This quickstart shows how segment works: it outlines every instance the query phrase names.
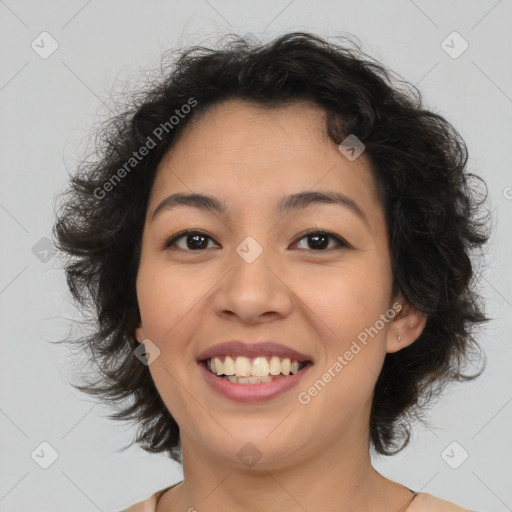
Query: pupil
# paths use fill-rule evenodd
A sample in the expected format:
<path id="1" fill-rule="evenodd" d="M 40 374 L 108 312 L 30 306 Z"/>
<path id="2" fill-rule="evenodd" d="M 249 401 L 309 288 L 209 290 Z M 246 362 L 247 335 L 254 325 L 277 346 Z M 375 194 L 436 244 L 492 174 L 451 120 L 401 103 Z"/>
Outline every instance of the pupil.
<path id="1" fill-rule="evenodd" d="M 312 248 L 321 249 L 327 247 L 328 243 L 328 237 L 325 235 L 310 235 L 308 239 L 313 240 L 323 239 L 326 243 L 314 244 L 316 243 L 310 244 L 311 249 Z"/>
<path id="2" fill-rule="evenodd" d="M 204 248 L 205 244 L 204 243 L 205 237 L 202 235 L 189 235 L 187 238 L 187 245 L 189 249 L 191 249 Z M 195 245 L 193 244 L 195 243 L 189 243 L 191 239 L 196 241 L 202 238 L 203 240 L 203 244 Z"/>

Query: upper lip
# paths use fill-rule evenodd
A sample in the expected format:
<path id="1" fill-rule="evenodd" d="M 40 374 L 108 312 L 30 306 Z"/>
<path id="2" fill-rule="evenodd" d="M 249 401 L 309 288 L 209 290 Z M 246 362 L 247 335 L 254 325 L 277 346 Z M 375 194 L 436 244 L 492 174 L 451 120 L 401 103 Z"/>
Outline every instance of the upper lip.
<path id="1" fill-rule="evenodd" d="M 294 360 L 301 362 L 313 362 L 312 357 L 301 353 L 291 348 L 272 341 L 266 341 L 254 343 L 248 343 L 240 341 L 229 341 L 209 347 L 198 355 L 197 360 L 202 361 L 218 356 L 226 355 L 235 356 L 244 356 L 250 358 L 258 357 L 277 356 Z"/>

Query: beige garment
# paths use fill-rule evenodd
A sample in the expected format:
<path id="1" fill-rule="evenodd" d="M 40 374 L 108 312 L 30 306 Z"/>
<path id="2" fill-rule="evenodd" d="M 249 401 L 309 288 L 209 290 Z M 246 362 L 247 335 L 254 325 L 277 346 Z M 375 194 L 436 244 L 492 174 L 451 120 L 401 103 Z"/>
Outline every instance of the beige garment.
<path id="1" fill-rule="evenodd" d="M 460 507 L 451 502 L 443 500 L 427 493 L 418 493 L 412 501 L 406 510 L 406 512 L 475 512 L 468 509 Z"/>
<path id="2" fill-rule="evenodd" d="M 155 512 L 157 503 L 162 494 L 173 487 L 177 486 L 180 482 L 176 484 L 161 490 L 155 493 L 147 499 L 143 501 L 137 503 L 133 505 L 128 508 L 119 512 Z"/>
<path id="3" fill-rule="evenodd" d="M 443 500 L 427 493 L 418 493 L 412 500 L 407 508 L 402 512 L 475 512 L 458 506 L 451 502 Z M 164 492 L 178 484 L 172 486 L 157 492 L 147 499 L 135 504 L 120 512 L 155 512 L 157 501 Z"/>

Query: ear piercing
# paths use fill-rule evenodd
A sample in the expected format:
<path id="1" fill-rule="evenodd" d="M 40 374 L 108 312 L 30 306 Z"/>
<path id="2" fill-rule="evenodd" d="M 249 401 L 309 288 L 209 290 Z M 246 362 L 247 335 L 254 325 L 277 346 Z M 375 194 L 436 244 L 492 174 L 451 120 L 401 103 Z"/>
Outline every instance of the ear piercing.
<path id="1" fill-rule="evenodd" d="M 398 342 L 400 343 L 401 341 L 401 336 L 399 335 L 397 335 Z"/>

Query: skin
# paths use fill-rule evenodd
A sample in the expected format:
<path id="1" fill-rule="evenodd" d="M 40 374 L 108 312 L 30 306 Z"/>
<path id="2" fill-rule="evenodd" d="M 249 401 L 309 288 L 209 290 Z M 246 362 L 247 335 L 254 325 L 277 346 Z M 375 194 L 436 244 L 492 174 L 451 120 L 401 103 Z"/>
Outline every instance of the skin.
<path id="1" fill-rule="evenodd" d="M 325 111 L 306 102 L 270 109 L 232 99 L 217 106 L 185 128 L 177 142 L 160 163 L 148 205 L 137 284 L 141 323 L 134 332 L 139 342 L 149 338 L 161 352 L 148 369 L 167 408 L 178 423 L 182 442 L 184 482 L 163 495 L 157 512 L 176 510 L 287 511 L 399 512 L 414 496 L 407 488 L 382 476 L 372 467 L 369 452 L 369 421 L 373 390 L 387 352 L 395 352 L 417 340 L 427 320 L 400 296 L 392 296 L 392 275 L 386 219 L 365 154 L 350 162 L 327 136 Z M 259 403 L 238 403 L 218 395 L 203 378 L 196 362 L 197 355 L 208 347 L 233 339 L 251 341 L 271 339 L 311 356 L 315 363 L 297 387 L 274 399 Z M 398 301 L 403 309 L 375 335 L 361 351 L 306 406 L 297 400 L 298 392 L 307 390 L 346 351 L 361 332 L 372 325 Z M 285 195 L 312 190 L 329 190 L 342 193 L 354 200 L 366 215 L 367 223 L 343 205 L 317 204 L 279 216 L 275 204 Z M 227 204 L 226 216 L 182 205 L 150 218 L 158 203 L 174 192 L 211 194 Z M 252 236 L 264 251 L 251 265 L 239 256 L 235 248 L 248 236 Z M 263 457 L 253 466 L 245 466 L 236 455 L 248 442 L 255 444 Z M 321 249 L 304 230 L 327 230 L 347 241 L 352 248 L 338 246 L 335 239 L 326 238 Z M 183 229 L 198 229 L 208 236 L 195 243 L 191 236 L 180 238 L 175 246 L 165 249 L 165 241 Z"/>

